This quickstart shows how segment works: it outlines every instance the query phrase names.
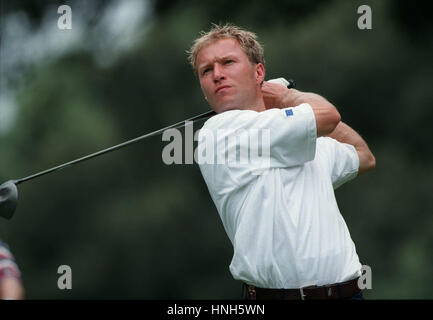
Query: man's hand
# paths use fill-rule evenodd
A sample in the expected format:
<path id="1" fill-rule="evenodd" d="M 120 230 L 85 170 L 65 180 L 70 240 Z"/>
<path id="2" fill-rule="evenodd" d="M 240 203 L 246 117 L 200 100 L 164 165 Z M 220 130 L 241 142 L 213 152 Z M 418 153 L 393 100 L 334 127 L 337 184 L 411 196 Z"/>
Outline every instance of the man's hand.
<path id="1" fill-rule="evenodd" d="M 289 94 L 289 89 L 283 85 L 279 84 L 272 83 L 265 81 L 264 81 L 261 89 L 262 89 L 263 98 L 265 105 L 266 109 L 277 108 L 285 108 L 284 102 L 283 102 L 287 94 Z"/>

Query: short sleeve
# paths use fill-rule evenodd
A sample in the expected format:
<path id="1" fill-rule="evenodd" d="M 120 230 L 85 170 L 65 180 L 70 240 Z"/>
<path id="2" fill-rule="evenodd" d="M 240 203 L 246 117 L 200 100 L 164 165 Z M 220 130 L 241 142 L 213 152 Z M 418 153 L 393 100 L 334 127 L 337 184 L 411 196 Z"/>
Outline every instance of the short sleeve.
<path id="1" fill-rule="evenodd" d="M 324 161 L 328 166 L 332 181 L 333 188 L 336 189 L 345 183 L 353 179 L 357 176 L 359 167 L 359 158 L 355 147 L 349 144 L 339 142 L 336 140 L 329 137 L 321 137 L 317 139 L 317 147 L 321 155 L 325 158 Z"/>
<path id="2" fill-rule="evenodd" d="M 310 105 L 305 103 L 293 108 L 277 109 L 271 109 L 268 111 L 278 111 L 273 120 L 276 123 L 270 124 L 271 132 L 271 140 L 270 149 L 271 159 L 275 161 L 275 164 L 285 166 L 292 166 L 299 165 L 314 159 L 315 155 L 317 134 L 315 117 L 312 109 Z"/>
<path id="3" fill-rule="evenodd" d="M 260 112 L 248 110 L 234 110 L 225 112 L 214 117 L 207 121 L 200 132 L 199 144 L 207 140 L 217 142 L 219 154 L 229 153 L 241 158 L 238 163 L 247 163 L 250 170 L 256 169 L 273 168 L 295 166 L 313 160 L 315 156 L 317 135 L 315 117 L 310 104 L 302 104 L 295 107 L 283 109 L 271 109 Z M 262 158 L 269 158 L 269 162 L 255 161 L 254 157 L 259 157 L 257 152 L 253 152 L 255 141 L 259 141 Z M 211 135 L 216 139 L 207 139 L 204 135 Z M 247 138 L 240 138 L 242 135 Z"/>

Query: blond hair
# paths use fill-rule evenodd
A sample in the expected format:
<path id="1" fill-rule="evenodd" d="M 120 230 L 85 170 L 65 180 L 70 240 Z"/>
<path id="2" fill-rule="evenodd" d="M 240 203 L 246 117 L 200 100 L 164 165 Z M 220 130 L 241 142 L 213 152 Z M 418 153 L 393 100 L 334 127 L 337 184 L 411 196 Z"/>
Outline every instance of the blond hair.
<path id="1" fill-rule="evenodd" d="M 218 40 L 226 38 L 232 38 L 237 40 L 241 48 L 248 58 L 251 63 L 255 64 L 260 63 L 265 64 L 264 57 L 264 52 L 263 48 L 257 40 L 257 37 L 255 33 L 244 30 L 236 26 L 229 24 L 222 25 L 212 24 L 212 28 L 208 32 L 202 31 L 200 33 L 200 37 L 195 40 L 191 48 L 187 53 L 189 54 L 188 59 L 193 69 L 197 74 L 197 57 L 201 49 Z"/>

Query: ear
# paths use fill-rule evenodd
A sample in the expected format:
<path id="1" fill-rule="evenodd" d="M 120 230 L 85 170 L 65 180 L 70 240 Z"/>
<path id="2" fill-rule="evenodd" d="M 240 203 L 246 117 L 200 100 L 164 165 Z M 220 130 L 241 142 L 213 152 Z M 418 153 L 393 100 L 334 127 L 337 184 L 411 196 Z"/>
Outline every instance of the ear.
<path id="1" fill-rule="evenodd" d="M 265 78 L 265 69 L 263 64 L 261 63 L 257 63 L 255 69 L 256 82 L 260 87 L 263 82 Z"/>

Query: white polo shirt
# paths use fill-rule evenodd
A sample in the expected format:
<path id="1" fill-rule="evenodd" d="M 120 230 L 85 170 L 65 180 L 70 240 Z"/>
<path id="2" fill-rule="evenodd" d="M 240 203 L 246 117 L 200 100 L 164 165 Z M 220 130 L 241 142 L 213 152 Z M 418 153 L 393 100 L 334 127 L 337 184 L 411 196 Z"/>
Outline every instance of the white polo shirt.
<path id="1" fill-rule="evenodd" d="M 236 147 L 227 142 L 229 136 L 241 130 L 249 132 L 256 130 L 269 129 L 268 169 L 263 171 L 263 163 L 250 158 L 243 162 L 217 164 L 199 163 L 200 169 L 234 250 L 230 271 L 235 279 L 263 288 L 299 288 L 304 286 L 332 284 L 349 280 L 360 275 L 361 265 L 347 227 L 338 207 L 334 193 L 335 188 L 356 177 L 359 165 L 358 155 L 354 147 L 327 137 L 317 138 L 315 118 L 310 105 L 304 104 L 293 108 L 281 109 L 271 109 L 261 112 L 246 110 L 230 110 L 208 119 L 199 133 L 199 148 L 206 144 L 205 132 L 213 132 L 215 137 L 214 144 L 225 141 L 227 152 Z M 252 148 L 245 140 L 237 139 L 238 144 L 244 141 L 237 153 L 238 159 L 242 158 L 241 149 Z"/>

